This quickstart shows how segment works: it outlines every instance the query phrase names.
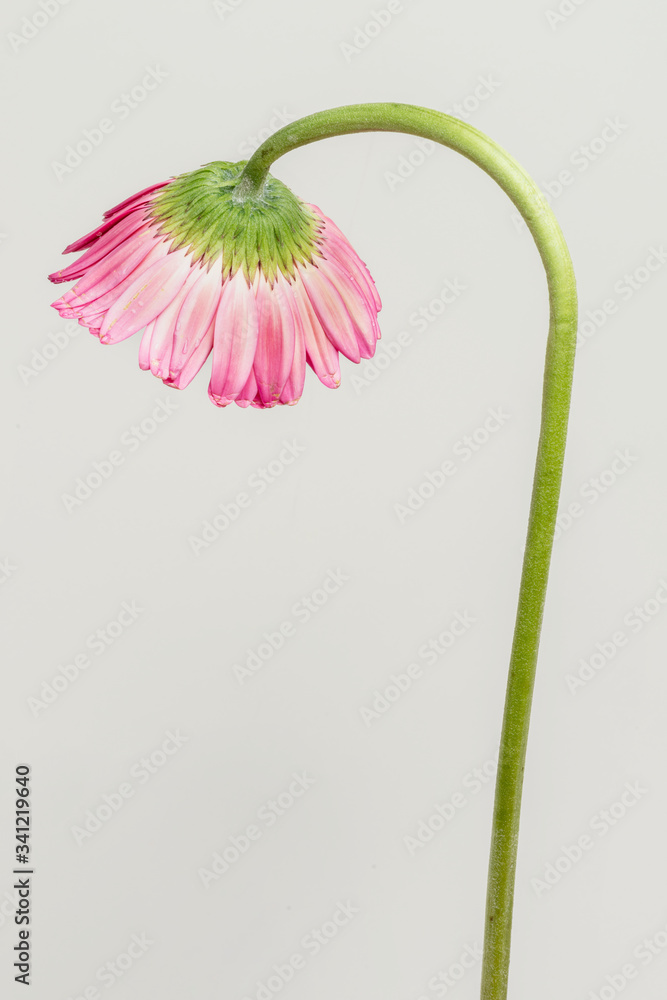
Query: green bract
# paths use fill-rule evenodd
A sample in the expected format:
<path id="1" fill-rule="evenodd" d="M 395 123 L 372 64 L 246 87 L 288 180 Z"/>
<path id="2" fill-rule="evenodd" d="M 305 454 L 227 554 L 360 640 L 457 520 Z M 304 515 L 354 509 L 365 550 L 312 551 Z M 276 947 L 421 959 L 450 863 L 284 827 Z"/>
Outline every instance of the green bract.
<path id="1" fill-rule="evenodd" d="M 317 240 L 321 223 L 317 216 L 281 182 L 269 175 L 260 195 L 236 199 L 234 195 L 246 161 L 236 163 L 215 161 L 194 171 L 177 176 L 156 195 L 149 215 L 160 223 L 160 233 L 173 238 L 172 249 L 187 248 L 194 262 L 204 262 L 210 267 L 221 258 L 223 278 L 234 275 L 240 267 L 251 282 L 259 268 L 266 279 L 272 283 L 279 271 L 289 278 L 294 275 L 295 265 L 312 261 L 314 255 L 319 255 Z"/>

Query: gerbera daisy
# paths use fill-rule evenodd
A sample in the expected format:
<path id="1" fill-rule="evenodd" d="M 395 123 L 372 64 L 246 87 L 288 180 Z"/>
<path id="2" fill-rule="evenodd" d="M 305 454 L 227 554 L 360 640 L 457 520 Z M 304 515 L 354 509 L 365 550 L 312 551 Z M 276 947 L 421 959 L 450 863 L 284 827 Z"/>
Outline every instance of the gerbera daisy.
<path id="1" fill-rule="evenodd" d="M 76 281 L 53 305 L 62 317 L 75 318 L 104 344 L 118 343 L 143 329 L 138 363 L 175 389 L 187 386 L 212 353 L 209 396 L 218 407 L 232 403 L 263 408 L 296 403 L 302 394 L 307 361 L 324 385 L 335 389 L 340 383 L 339 353 L 355 362 L 372 357 L 380 334 L 377 318 L 381 305 L 372 277 L 341 231 L 316 206 L 303 203 L 279 180 L 268 177 L 260 197 L 239 198 L 236 188 L 245 163 L 216 162 L 145 189 L 106 212 L 101 226 L 67 247 L 64 253 L 86 251 L 74 264 L 49 276 L 53 282 Z"/>

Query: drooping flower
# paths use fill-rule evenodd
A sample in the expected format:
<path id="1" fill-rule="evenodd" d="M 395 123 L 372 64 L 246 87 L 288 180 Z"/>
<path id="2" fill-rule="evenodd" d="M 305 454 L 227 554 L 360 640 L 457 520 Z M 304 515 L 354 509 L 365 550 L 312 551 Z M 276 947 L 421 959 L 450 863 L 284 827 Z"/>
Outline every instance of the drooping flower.
<path id="1" fill-rule="evenodd" d="M 245 163 L 216 162 L 143 190 L 105 213 L 103 224 L 66 248 L 65 252 L 86 251 L 74 264 L 49 276 L 52 282 L 76 281 L 75 285 L 53 304 L 62 317 L 75 318 L 104 344 L 118 343 L 143 329 L 138 364 L 174 388 L 185 389 L 212 353 L 209 396 L 218 407 L 234 403 L 262 408 L 296 403 L 302 395 L 307 362 L 325 386 L 336 388 L 340 383 L 339 353 L 355 362 L 372 357 L 380 334 L 377 318 L 381 305 L 372 277 L 341 231 L 316 206 L 303 203 L 279 180 L 269 176 L 260 197 L 242 198 L 235 192 Z"/>

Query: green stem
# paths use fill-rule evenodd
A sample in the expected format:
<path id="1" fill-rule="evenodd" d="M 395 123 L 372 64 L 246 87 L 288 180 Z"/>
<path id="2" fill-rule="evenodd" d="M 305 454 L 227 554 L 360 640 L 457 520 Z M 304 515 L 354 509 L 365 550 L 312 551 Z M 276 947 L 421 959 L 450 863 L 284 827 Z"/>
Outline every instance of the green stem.
<path id="1" fill-rule="evenodd" d="M 542 416 L 513 644 L 511 653 L 496 786 L 488 878 L 481 994 L 482 1000 L 504 1000 L 507 996 L 513 900 L 523 777 L 538 648 L 559 497 L 570 401 L 577 325 L 576 289 L 571 260 L 560 227 L 536 184 L 508 153 L 485 135 L 464 122 L 430 109 L 392 103 L 345 106 L 308 116 L 281 129 L 264 142 L 248 161 L 237 189 L 237 198 L 260 197 L 269 167 L 280 156 L 300 146 L 328 137 L 364 131 L 388 131 L 408 133 L 434 141 L 457 151 L 478 165 L 498 183 L 520 212 L 534 238 L 546 272 L 550 306 L 550 319 L 543 387 Z"/>

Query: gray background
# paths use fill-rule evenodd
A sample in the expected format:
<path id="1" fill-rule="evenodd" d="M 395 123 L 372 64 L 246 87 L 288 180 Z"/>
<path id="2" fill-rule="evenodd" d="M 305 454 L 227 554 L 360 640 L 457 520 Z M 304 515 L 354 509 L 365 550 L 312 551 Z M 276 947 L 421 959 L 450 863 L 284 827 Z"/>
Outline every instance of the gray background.
<path id="1" fill-rule="evenodd" d="M 664 263 L 658 263 L 664 232 L 664 7 L 656 2 L 535 2 L 451 4 L 404 0 L 365 47 L 345 48 L 386 4 L 238 1 L 229 4 L 71 0 L 30 29 L 39 5 L 11 0 L 3 12 L 4 182 L 0 222 L 5 336 L 1 376 L 5 434 L 2 552 L 4 647 L 0 972 L 4 996 L 25 995 L 12 981 L 12 774 L 21 760 L 34 767 L 34 998 L 266 998 L 259 986 L 298 952 L 303 965 L 274 997 L 409 1000 L 477 996 L 480 963 L 456 964 L 480 945 L 492 800 L 492 782 L 537 433 L 547 317 L 546 288 L 537 253 L 501 190 L 463 158 L 440 148 L 420 158 L 410 136 L 349 136 L 301 149 L 278 163 L 275 174 L 336 221 L 371 268 L 383 299 L 381 353 L 406 330 L 412 342 L 377 375 L 344 361 L 341 389 L 331 393 L 309 372 L 302 402 L 268 412 L 211 406 L 204 374 L 183 394 L 137 368 L 138 336 L 108 349 L 48 308 L 59 291 L 46 282 L 65 245 L 97 225 L 104 210 L 145 186 L 214 159 L 242 159 L 259 131 L 322 108 L 365 100 L 399 100 L 462 114 L 505 146 L 551 194 L 575 262 L 587 335 L 579 353 L 562 502 L 579 512 L 556 542 L 529 748 L 516 898 L 511 997 L 663 999 L 667 985 L 665 641 L 665 376 Z M 394 508 L 499 406 L 509 418 L 416 514 L 401 523 Z M 123 601 L 143 609 L 135 620 L 41 711 L 34 702 L 86 646 L 88 637 L 118 617 Z M 248 509 L 197 556 L 190 539 L 242 490 L 253 498 Z M 199 873 L 253 823 L 262 836 L 206 889 Z M 116 449 L 125 461 L 84 501 L 68 512 L 62 498 Z M 286 621 L 295 633 L 243 684 L 233 669 Z M 361 712 L 414 661 L 423 673 L 382 716 L 365 722 Z M 59 180 L 54 165 L 106 116 L 114 131 Z M 432 666 L 418 650 L 448 627 L 457 612 L 475 621 Z M 348 578 L 307 623 L 293 611 L 332 571 Z M 285 440 L 304 450 L 260 496 L 248 478 L 279 458 Z M 426 845 L 408 849 L 419 831 L 457 791 L 465 802 Z M 127 782 L 133 794 L 89 837 L 76 835 L 88 818 Z M 164 79 L 126 111 L 117 110 L 150 68 Z M 317 954 L 307 935 L 336 916 L 343 925 Z M 598 651 L 600 668 L 573 692 L 566 682 Z M 289 807 L 270 827 L 257 811 L 280 796 Z M 606 660 L 597 648 L 621 630 L 627 642 Z M 563 852 L 586 835 L 589 848 L 570 868 Z M 447 280 L 465 289 L 444 309 L 437 303 Z M 123 959 L 133 935 L 151 942 L 134 961 Z M 299 799 L 289 799 L 294 772 L 313 782 Z M 171 756 L 161 750 L 169 730 L 188 738 Z M 149 423 L 161 399 L 176 408 L 162 424 Z M 430 319 L 421 333 L 409 320 L 422 307 Z M 149 420 L 138 448 L 132 428 Z"/>

